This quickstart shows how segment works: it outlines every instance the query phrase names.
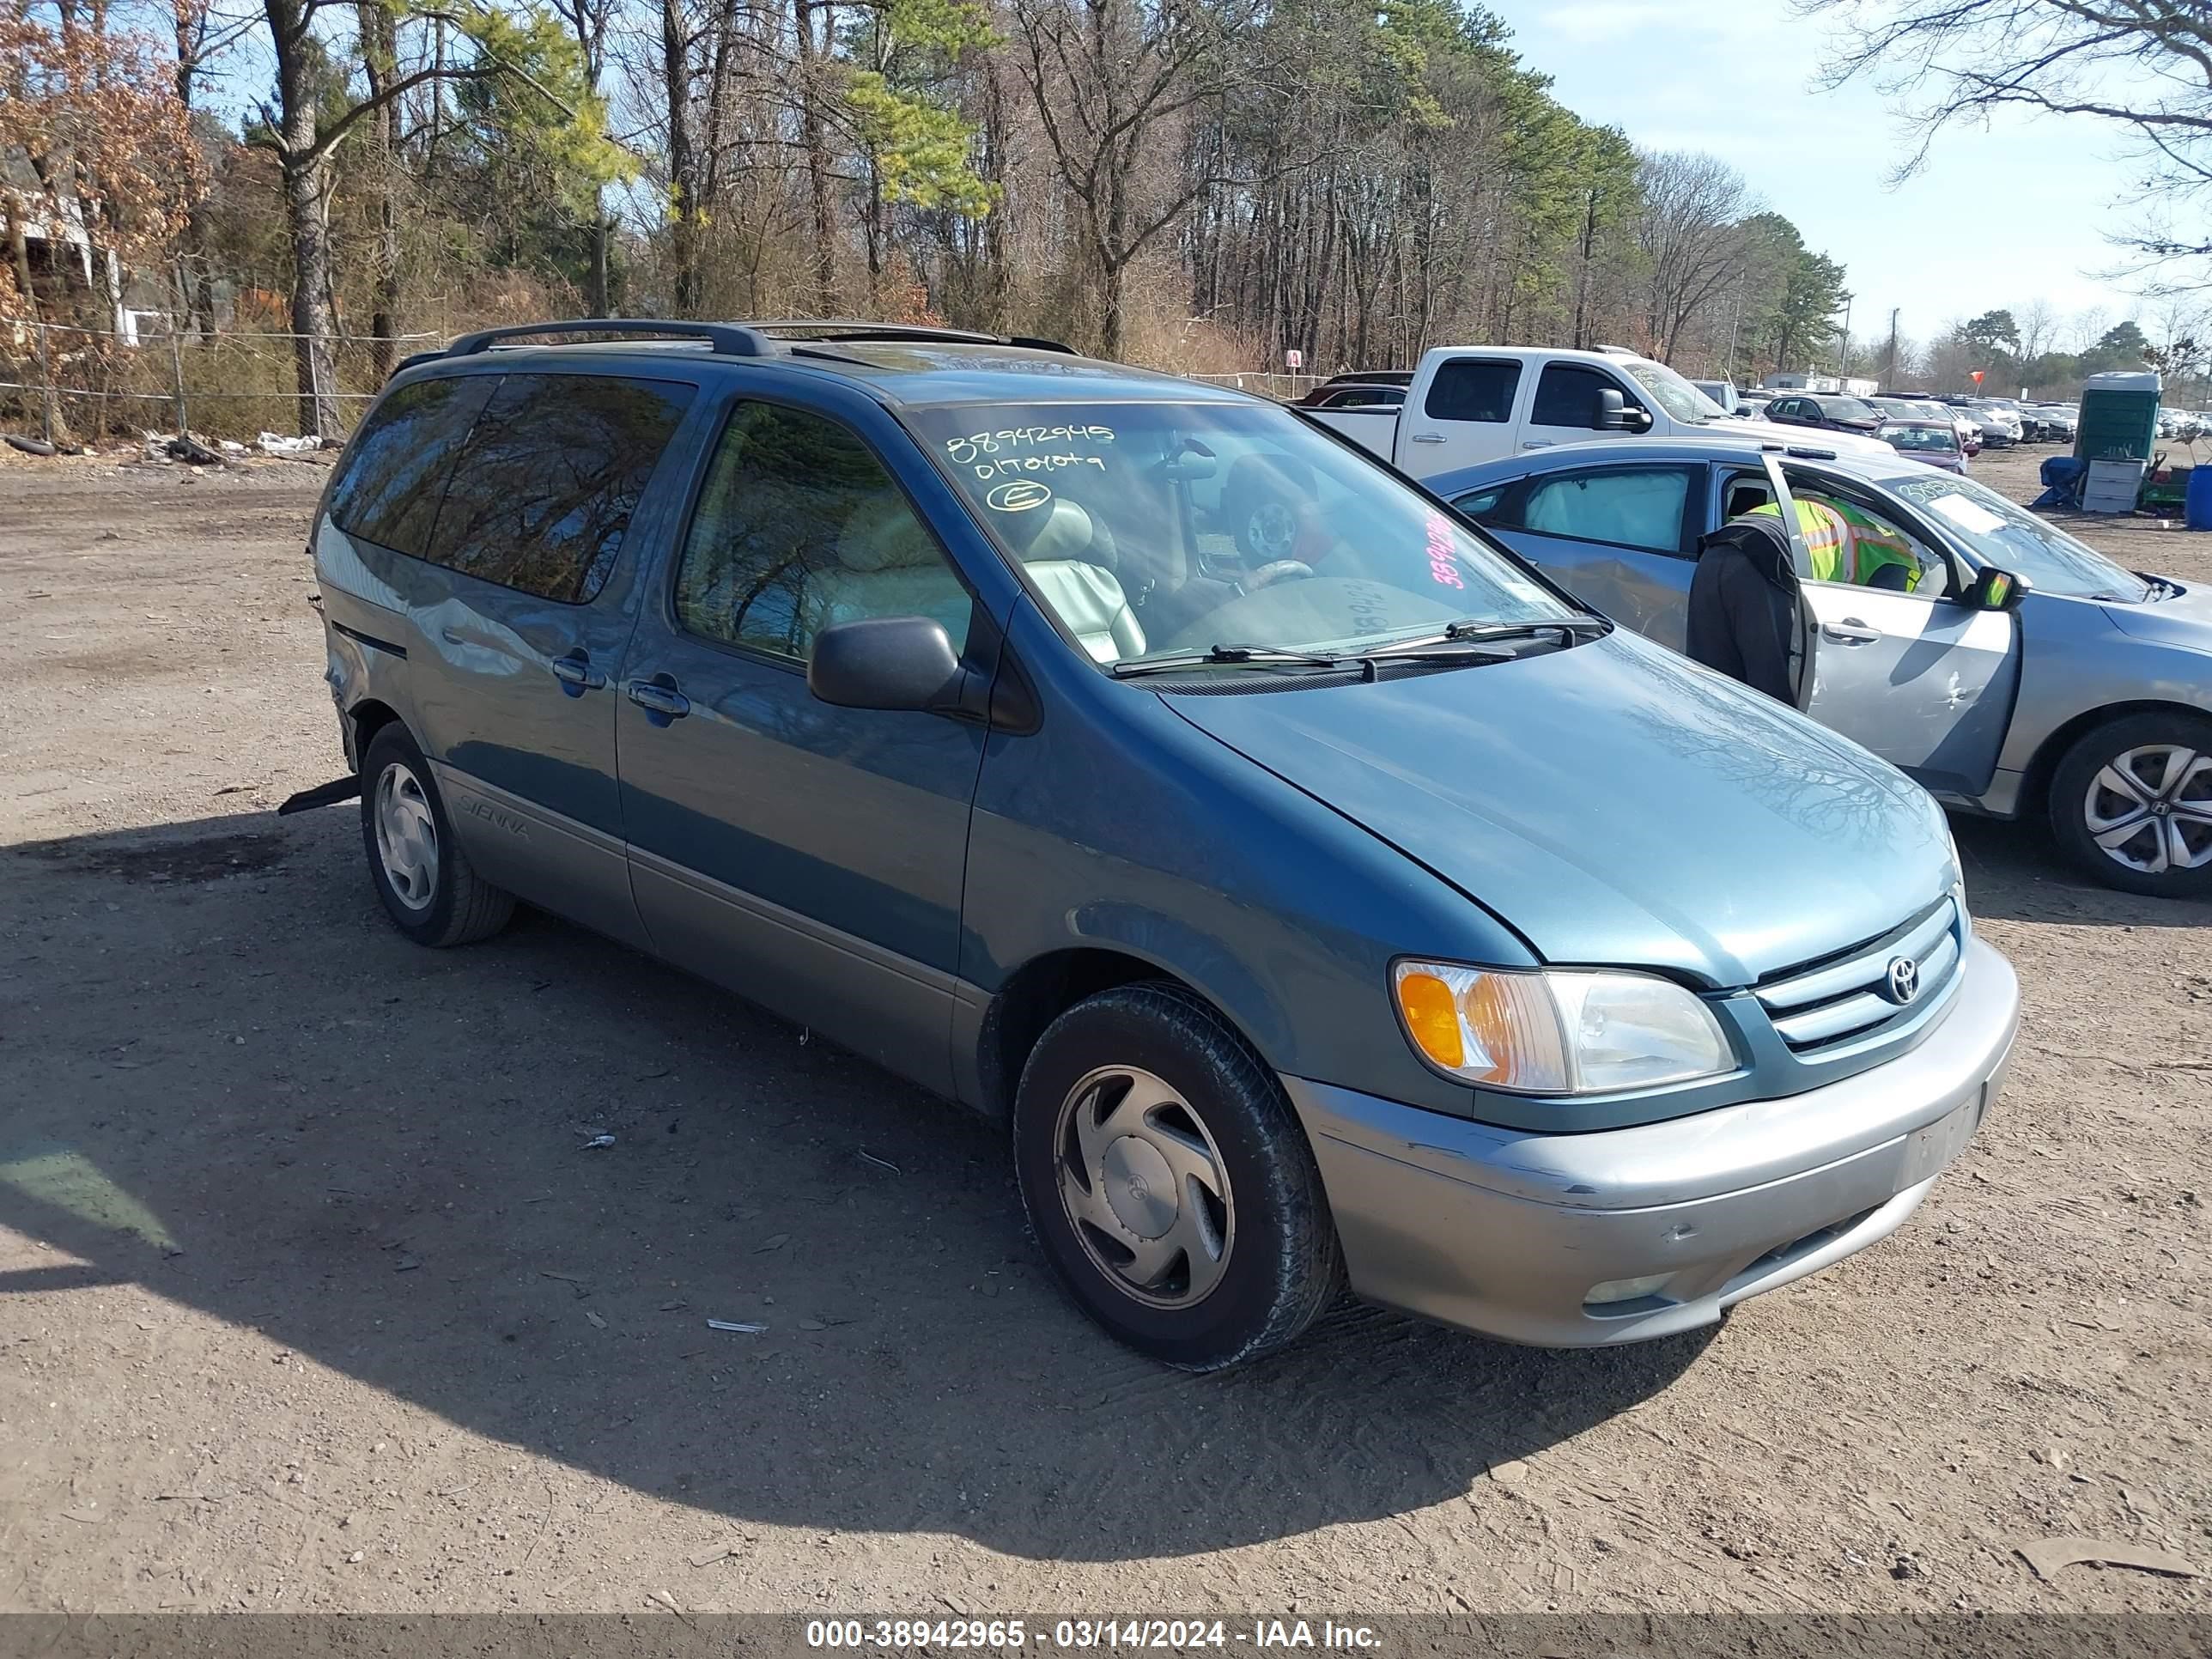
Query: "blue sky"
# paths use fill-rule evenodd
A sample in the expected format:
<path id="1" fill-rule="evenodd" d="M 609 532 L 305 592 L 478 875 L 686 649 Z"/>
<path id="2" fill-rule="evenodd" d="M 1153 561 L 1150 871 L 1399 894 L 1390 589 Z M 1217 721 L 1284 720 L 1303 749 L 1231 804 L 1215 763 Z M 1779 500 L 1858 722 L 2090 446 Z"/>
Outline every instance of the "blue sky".
<path id="1" fill-rule="evenodd" d="M 2119 155 L 2116 135 L 2087 120 L 2013 118 L 1990 129 L 1946 132 L 1921 174 L 1893 189 L 1886 181 L 1911 146 L 1880 91 L 1869 83 L 1826 94 L 1808 84 L 1826 52 L 1823 22 L 1799 17 L 1780 0 L 1486 0 L 1510 26 L 1525 64 L 1553 77 L 1555 96 L 1588 121 L 1620 125 L 1640 148 L 1706 150 L 1738 169 L 1766 206 L 1790 218 L 1813 247 L 1844 261 L 1850 272 L 1854 339 L 1887 331 L 1893 306 L 1903 336 L 1923 340 L 1956 319 L 2044 298 L 2065 319 L 2096 307 L 2112 321 L 2151 308 L 2098 273 L 2124 261 L 2104 234 L 2127 228 L 2128 204 L 2140 194 L 2136 168 Z"/>

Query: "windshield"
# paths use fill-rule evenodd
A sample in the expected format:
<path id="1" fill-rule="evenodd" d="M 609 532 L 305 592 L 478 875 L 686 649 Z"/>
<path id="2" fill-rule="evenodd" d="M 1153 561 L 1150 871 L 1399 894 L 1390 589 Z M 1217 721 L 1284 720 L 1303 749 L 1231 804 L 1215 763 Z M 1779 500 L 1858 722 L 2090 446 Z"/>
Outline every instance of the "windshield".
<path id="1" fill-rule="evenodd" d="M 1619 364 L 1673 419 L 1698 425 L 1724 417 L 1726 411 L 1689 381 L 1665 365 L 1643 360 L 1623 360 Z"/>
<path id="2" fill-rule="evenodd" d="M 1954 453 L 1957 449 L 1956 434 L 1950 427 L 1925 425 L 1887 425 L 1880 429 L 1880 437 L 1900 451 L 1937 451 Z"/>
<path id="3" fill-rule="evenodd" d="M 1954 476 L 1933 475 L 1887 485 L 1897 496 L 1936 516 L 1985 562 L 2025 577 L 2036 591 L 2073 598 L 2140 604 L 2149 592 L 2140 580 L 2091 548 L 2008 499 L 1970 480 Z"/>
<path id="4" fill-rule="evenodd" d="M 996 541 L 1026 571 L 1031 589 L 1099 664 L 1112 665 L 1229 645 L 1311 653 L 1346 652 L 1435 634 L 1451 622 L 1537 624 L 1582 617 L 1512 560 L 1377 466 L 1281 408 L 1257 404 L 1133 403 L 943 407 L 911 410 L 907 418 Z"/>
<path id="5" fill-rule="evenodd" d="M 1869 404 L 1854 397 L 1830 396 L 1822 400 L 1823 411 L 1829 418 L 1857 421 L 1871 422 L 1880 420 L 1879 412 Z"/>

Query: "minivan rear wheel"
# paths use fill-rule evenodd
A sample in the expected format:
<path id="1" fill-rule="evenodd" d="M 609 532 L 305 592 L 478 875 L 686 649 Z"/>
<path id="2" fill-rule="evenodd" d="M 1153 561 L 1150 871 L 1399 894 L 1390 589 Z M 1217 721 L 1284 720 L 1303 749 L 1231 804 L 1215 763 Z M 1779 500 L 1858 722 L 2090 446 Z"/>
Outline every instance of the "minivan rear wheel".
<path id="1" fill-rule="evenodd" d="M 362 763 L 362 826 L 372 883 L 392 924 L 416 943 L 433 947 L 453 946 L 485 939 L 505 927 L 514 912 L 514 896 L 478 878 L 456 839 L 429 765 L 405 729 L 394 722 L 381 728 L 369 743 Z"/>
<path id="2" fill-rule="evenodd" d="M 1292 1341 L 1341 1291 L 1341 1254 L 1313 1154 L 1278 1080 L 1215 1010 L 1182 987 L 1156 981 L 1118 988 L 1090 998 L 1058 1017 L 1036 1044 L 1022 1074 L 1012 1122 L 1017 1176 L 1031 1227 L 1061 1283 L 1075 1303 L 1121 1342 L 1182 1370 L 1208 1371 L 1253 1359 Z"/>
<path id="3" fill-rule="evenodd" d="M 2083 871 L 2110 887 L 2155 896 L 2212 896 L 2212 719 L 2176 711 L 2142 713 L 2111 720 L 2086 734 L 2068 750 L 2052 774 L 2049 806 L 2055 838 Z"/>

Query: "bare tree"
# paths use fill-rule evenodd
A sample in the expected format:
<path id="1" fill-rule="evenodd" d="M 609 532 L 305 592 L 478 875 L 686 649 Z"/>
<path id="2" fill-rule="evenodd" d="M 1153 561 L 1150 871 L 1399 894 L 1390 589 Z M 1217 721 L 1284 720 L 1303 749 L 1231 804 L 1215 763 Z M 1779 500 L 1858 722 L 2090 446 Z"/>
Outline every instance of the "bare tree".
<path id="1" fill-rule="evenodd" d="M 2037 298 L 2019 309 L 2014 314 L 2019 337 L 2019 355 L 2024 365 L 2030 365 L 2055 347 L 2061 320 L 2056 308 L 2047 300 Z"/>
<path id="2" fill-rule="evenodd" d="M 2212 231 L 2203 222 L 2212 195 L 2212 7 L 2203 0 L 1796 0 L 1802 12 L 1834 15 L 1841 21 L 1841 45 L 1820 78 L 1831 88 L 1864 76 L 1898 100 L 1917 137 L 1917 147 L 1899 172 L 1909 174 L 1924 163 L 1934 139 L 1948 126 L 2008 108 L 2094 120 L 2136 143 L 2156 170 L 2151 216 L 2116 240 L 2171 271 L 2166 285 L 2211 286 Z M 2176 225 L 2176 212 L 2191 215 L 2190 222 Z"/>
<path id="3" fill-rule="evenodd" d="M 1638 174 L 1643 198 L 1635 222 L 1637 240 L 1649 264 L 1645 320 L 1649 347 L 1662 359 L 1671 359 L 1689 322 L 1729 289 L 1745 256 L 1744 241 L 1736 227 L 1752 204 L 1742 177 L 1712 155 L 1662 151 L 1643 156 Z"/>
<path id="4" fill-rule="evenodd" d="M 1186 112 L 1218 90 L 1228 70 L 1227 49 L 1251 21 L 1243 0 L 1222 6 L 1188 0 L 1014 0 L 1011 9 L 1019 64 L 1062 185 L 1073 201 L 1079 236 L 1099 297 L 1101 347 L 1109 357 L 1120 354 L 1126 337 L 1126 280 L 1131 264 L 1182 216 L 1211 181 L 1203 171 L 1174 169 L 1173 129 Z"/>

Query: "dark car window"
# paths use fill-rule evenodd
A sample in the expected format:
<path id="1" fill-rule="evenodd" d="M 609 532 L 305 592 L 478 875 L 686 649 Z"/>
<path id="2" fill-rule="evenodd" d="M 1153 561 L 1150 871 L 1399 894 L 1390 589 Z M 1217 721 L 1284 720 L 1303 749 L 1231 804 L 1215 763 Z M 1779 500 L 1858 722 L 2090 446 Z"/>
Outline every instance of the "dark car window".
<path id="1" fill-rule="evenodd" d="M 1402 388 L 1382 386 L 1353 386 L 1332 393 L 1323 400 L 1321 406 L 1328 408 L 1389 408 L 1401 405 L 1406 393 Z"/>
<path id="2" fill-rule="evenodd" d="M 675 608 L 682 627 L 702 636 L 801 661 L 808 659 L 815 635 L 831 624 L 874 617 L 921 615 L 942 623 L 957 652 L 966 647 L 971 599 L 937 543 L 880 462 L 855 434 L 826 417 L 777 405 L 747 402 L 735 406 L 701 492 L 677 574 Z"/>
<path id="3" fill-rule="evenodd" d="M 422 380 L 401 386 L 384 399 L 348 445 L 330 501 L 329 516 L 343 532 L 405 554 L 421 557 L 427 550 L 453 459 L 480 410 L 501 380 L 495 374 Z"/>
<path id="4" fill-rule="evenodd" d="M 1433 419 L 1500 424 L 1510 420 L 1522 368 L 1518 362 L 1497 362 L 1454 358 L 1439 366 L 1424 401 L 1424 414 Z"/>
<path id="5" fill-rule="evenodd" d="M 1535 481 L 1519 514 L 1521 526 L 1531 532 L 1677 554 L 1682 547 L 1685 513 L 1692 483 L 1687 468 L 1636 466 L 1551 475 Z"/>
<path id="6" fill-rule="evenodd" d="M 1531 425 L 1595 428 L 1595 403 L 1601 390 L 1619 390 L 1618 382 L 1595 370 L 1574 365 L 1555 363 L 1546 366 L 1540 381 L 1530 419 Z"/>
<path id="7" fill-rule="evenodd" d="M 485 405 L 455 468 L 427 556 L 432 562 L 477 578 L 562 603 L 588 603 L 603 587 L 617 561 L 631 519 L 666 445 L 696 394 L 689 385 L 595 375 L 509 374 Z"/>

